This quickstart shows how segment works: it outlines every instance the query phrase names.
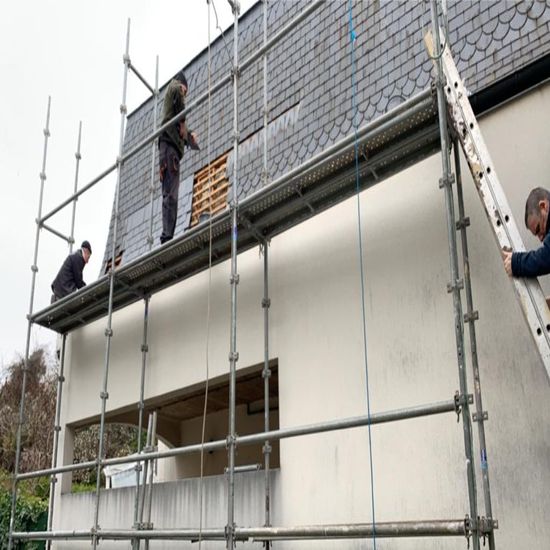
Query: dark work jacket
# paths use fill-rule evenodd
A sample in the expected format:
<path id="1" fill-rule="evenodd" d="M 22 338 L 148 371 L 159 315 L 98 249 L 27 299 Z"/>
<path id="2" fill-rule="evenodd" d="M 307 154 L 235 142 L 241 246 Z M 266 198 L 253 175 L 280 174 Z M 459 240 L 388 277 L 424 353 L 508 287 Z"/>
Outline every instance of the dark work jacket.
<path id="1" fill-rule="evenodd" d="M 185 108 L 184 99 L 180 90 L 180 83 L 173 79 L 169 84 L 164 97 L 163 107 L 162 126 L 173 118 Z M 173 146 L 176 150 L 180 159 L 183 157 L 184 149 L 186 142 L 180 135 L 179 128 L 180 122 L 185 125 L 185 116 L 181 121 L 170 126 L 160 136 L 159 141 L 163 141 L 168 143 Z"/>
<path id="2" fill-rule="evenodd" d="M 546 233 L 541 247 L 535 250 L 526 252 L 513 252 L 511 265 L 513 275 L 517 277 L 535 277 L 548 274 L 550 273 L 550 223 L 547 222 Z"/>
<path id="3" fill-rule="evenodd" d="M 54 295 L 59 299 L 81 288 L 87 284 L 83 281 L 82 274 L 85 264 L 81 249 L 67 256 L 51 286 Z"/>

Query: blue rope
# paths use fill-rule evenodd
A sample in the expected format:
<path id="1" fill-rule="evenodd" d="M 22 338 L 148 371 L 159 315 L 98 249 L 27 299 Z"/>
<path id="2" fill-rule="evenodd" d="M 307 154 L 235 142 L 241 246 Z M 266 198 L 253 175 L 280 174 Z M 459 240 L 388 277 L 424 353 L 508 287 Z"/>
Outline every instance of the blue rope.
<path id="1" fill-rule="evenodd" d="M 367 352 L 367 333 L 365 303 L 365 285 L 364 281 L 365 277 L 363 261 L 363 253 L 362 230 L 360 203 L 359 147 L 358 142 L 358 132 L 356 87 L 356 75 L 355 42 L 357 38 L 353 25 L 352 0 L 349 0 L 349 20 L 350 42 L 350 52 L 352 71 L 352 110 L 354 134 L 356 192 L 357 202 L 358 234 L 358 250 L 360 269 L 361 289 L 362 321 L 365 370 L 367 415 L 369 420 L 368 429 L 369 453 L 371 492 L 372 523 L 373 531 L 373 548 L 376 550 L 376 531 L 375 508 L 374 473 L 372 450 L 372 439 L 370 419 L 371 418 L 368 365 Z"/>

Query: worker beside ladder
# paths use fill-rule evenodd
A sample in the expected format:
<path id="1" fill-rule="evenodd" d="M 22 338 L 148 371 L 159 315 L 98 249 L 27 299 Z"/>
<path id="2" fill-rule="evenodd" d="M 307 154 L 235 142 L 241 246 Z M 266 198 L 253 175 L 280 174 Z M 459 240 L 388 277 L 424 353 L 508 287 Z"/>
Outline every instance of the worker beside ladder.
<path id="1" fill-rule="evenodd" d="M 530 332 L 550 381 L 550 311 L 536 276 L 550 273 L 550 238 L 547 245 L 536 251 L 526 252 L 524 245 L 510 207 L 468 98 L 468 93 L 461 79 L 448 47 L 445 45 L 440 57 L 446 83 L 444 88 L 448 118 L 460 143 L 496 241 L 503 256 L 505 267 L 509 275 L 513 273 L 513 286 Z M 533 207 L 528 207 L 530 216 L 526 217 L 526 224 L 533 234 L 543 240 L 547 234 L 546 225 L 550 203 L 550 195 L 543 195 L 541 199 L 535 198 Z M 434 62 L 440 58 L 436 55 L 431 33 L 427 33 L 425 39 L 427 48 Z"/>
<path id="2" fill-rule="evenodd" d="M 550 193 L 546 188 L 537 187 L 529 193 L 525 206 L 525 224 L 532 234 L 543 243 L 538 249 L 527 252 L 514 252 L 504 249 L 502 253 L 506 272 L 509 276 L 518 277 L 535 277 L 550 274 L 550 226 L 549 221 Z M 546 297 L 546 301 L 549 305 L 550 298 Z"/>

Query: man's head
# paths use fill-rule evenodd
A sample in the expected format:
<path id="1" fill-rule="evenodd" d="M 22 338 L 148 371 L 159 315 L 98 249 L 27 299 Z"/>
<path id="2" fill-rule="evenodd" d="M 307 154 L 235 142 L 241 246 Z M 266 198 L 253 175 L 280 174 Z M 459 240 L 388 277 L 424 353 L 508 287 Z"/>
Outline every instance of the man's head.
<path id="1" fill-rule="evenodd" d="M 531 232 L 535 236 L 542 242 L 546 234 L 546 232 L 550 207 L 550 192 L 544 188 L 538 187 L 531 191 L 527 199 L 525 207 L 525 225 Z"/>
<path id="2" fill-rule="evenodd" d="M 81 247 L 82 255 L 86 264 L 87 264 L 92 253 L 91 245 L 90 245 L 89 241 L 86 240 L 82 242 Z"/>
<path id="3" fill-rule="evenodd" d="M 184 70 L 180 70 L 175 77 L 175 80 L 179 82 L 181 88 L 182 94 L 184 98 L 187 93 L 188 89 L 188 85 L 187 80 L 183 71 Z"/>

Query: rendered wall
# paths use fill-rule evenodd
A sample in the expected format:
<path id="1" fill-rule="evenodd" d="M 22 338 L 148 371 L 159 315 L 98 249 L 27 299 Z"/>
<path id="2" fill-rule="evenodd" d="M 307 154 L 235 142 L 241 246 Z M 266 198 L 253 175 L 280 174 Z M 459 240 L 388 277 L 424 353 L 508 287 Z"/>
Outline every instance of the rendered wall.
<path id="1" fill-rule="evenodd" d="M 361 211 L 365 252 L 368 361 L 372 412 L 450 399 L 458 388 L 452 300 L 446 291 L 449 267 L 443 192 L 437 187 L 442 165 L 437 155 L 361 194 Z M 279 423 L 284 427 L 366 413 L 366 406 L 359 277 L 356 199 L 351 199 L 272 240 L 270 249 L 271 357 L 279 359 Z M 531 341 L 473 183 L 465 173 L 466 211 L 471 220 L 469 239 L 474 301 L 481 318 L 476 324 L 484 407 L 490 415 L 486 425 L 494 514 L 500 524 L 496 536 L 498 550 L 547 547 L 550 535 L 547 511 L 550 507 L 550 385 Z M 372 429 L 376 512 L 376 521 L 461 518 L 468 512 L 462 426 L 451 414 L 376 427 Z M 274 526 L 371 521 L 371 495 L 367 430 L 358 429 L 282 441 L 273 522 Z M 200 381 L 205 373 L 205 332 L 208 274 L 204 273 L 152 297 L 150 315 L 150 353 L 145 396 L 153 396 Z M 518 224 L 522 226 L 524 200 L 529 190 L 536 185 L 550 186 L 550 85 L 546 85 L 486 116 L 480 123 Z M 103 364 L 105 319 L 72 334 L 62 424 L 97 414 Z M 112 409 L 135 402 L 138 396 L 142 311 L 139 304 L 114 314 L 108 407 Z M 238 319 L 239 368 L 263 361 L 262 262 L 256 249 L 239 256 Z M 227 372 L 229 343 L 229 266 L 224 264 L 213 269 L 210 362 L 211 377 Z M 384 541 L 384 549 L 464 549 L 465 539 Z M 281 548 L 371 548 L 364 540 L 276 544 Z M 89 528 L 92 518 L 67 516 L 57 520 L 56 528 Z M 479 497 L 482 504 L 479 454 L 476 450 Z M 522 228 L 528 248 L 538 243 Z"/>

